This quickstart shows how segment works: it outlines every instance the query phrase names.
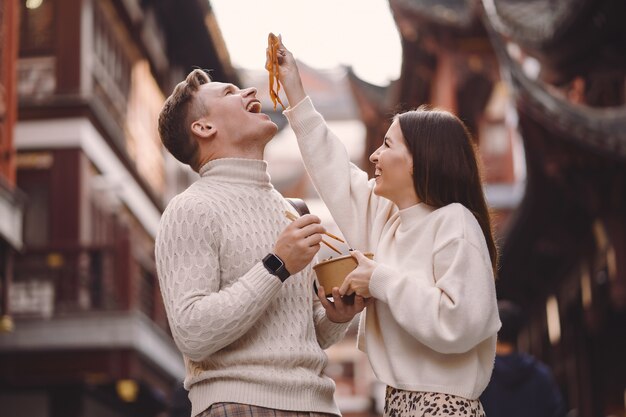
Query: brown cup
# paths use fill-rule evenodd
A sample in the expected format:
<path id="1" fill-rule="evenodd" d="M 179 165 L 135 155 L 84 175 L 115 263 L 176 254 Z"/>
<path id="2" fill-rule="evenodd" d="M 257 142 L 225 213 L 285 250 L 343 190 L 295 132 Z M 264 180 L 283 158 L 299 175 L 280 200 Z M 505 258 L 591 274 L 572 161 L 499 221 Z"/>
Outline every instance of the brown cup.
<path id="1" fill-rule="evenodd" d="M 346 255 L 322 261 L 313 267 L 316 274 L 318 284 L 324 288 L 327 297 L 333 296 L 331 292 L 333 287 L 341 287 L 346 276 L 357 267 L 358 263 L 351 255 Z M 373 253 L 364 253 L 364 255 L 370 259 L 374 258 Z"/>

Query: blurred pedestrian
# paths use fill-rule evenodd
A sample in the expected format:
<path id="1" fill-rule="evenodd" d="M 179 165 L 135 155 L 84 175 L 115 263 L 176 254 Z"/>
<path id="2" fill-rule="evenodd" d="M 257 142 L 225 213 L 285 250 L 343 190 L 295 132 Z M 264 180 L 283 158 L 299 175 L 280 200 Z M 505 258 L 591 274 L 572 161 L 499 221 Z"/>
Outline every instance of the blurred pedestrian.
<path id="1" fill-rule="evenodd" d="M 551 371 L 547 366 L 530 355 L 517 351 L 517 340 L 524 323 L 522 311 L 519 307 L 510 301 L 503 300 L 498 303 L 499 312 L 502 326 L 498 334 L 496 353 L 495 367 L 489 384 L 480 398 L 486 413 L 487 417 L 562 417 L 566 415 L 566 411 L 560 390 L 553 378 Z"/>

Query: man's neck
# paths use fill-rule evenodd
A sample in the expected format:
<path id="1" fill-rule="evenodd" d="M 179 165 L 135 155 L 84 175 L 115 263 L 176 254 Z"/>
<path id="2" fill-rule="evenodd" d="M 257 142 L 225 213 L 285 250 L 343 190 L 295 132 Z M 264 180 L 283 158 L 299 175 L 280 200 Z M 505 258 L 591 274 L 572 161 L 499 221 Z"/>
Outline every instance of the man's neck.
<path id="1" fill-rule="evenodd" d="M 200 167 L 213 160 L 228 158 L 250 159 L 255 160 L 262 160 L 264 156 L 264 149 L 249 148 L 247 149 L 241 149 L 235 150 L 231 149 L 221 152 L 205 152 L 200 158 Z"/>

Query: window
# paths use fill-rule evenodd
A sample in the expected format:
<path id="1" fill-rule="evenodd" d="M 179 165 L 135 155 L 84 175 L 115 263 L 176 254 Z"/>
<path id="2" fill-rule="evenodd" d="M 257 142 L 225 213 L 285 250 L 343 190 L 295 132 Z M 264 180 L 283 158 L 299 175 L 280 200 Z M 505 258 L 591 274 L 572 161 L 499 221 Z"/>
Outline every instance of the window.
<path id="1" fill-rule="evenodd" d="M 39 55 L 52 53 L 54 45 L 54 4 L 53 0 L 22 0 L 20 28 L 20 55 Z"/>
<path id="2" fill-rule="evenodd" d="M 46 184 L 30 184 L 26 187 L 21 186 L 23 191 L 27 194 L 27 200 L 24 218 L 24 243 L 28 246 L 42 246 L 49 243 L 49 213 L 50 209 L 49 204 L 49 190 Z"/>

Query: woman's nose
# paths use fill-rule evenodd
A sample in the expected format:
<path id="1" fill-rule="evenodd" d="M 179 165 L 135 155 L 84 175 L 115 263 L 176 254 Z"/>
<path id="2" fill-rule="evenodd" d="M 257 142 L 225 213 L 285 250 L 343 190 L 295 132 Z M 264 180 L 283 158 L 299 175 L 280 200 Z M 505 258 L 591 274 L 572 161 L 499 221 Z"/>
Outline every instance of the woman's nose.
<path id="1" fill-rule="evenodd" d="M 370 155 L 369 160 L 372 163 L 376 163 L 378 159 L 378 150 L 376 150 Z"/>

